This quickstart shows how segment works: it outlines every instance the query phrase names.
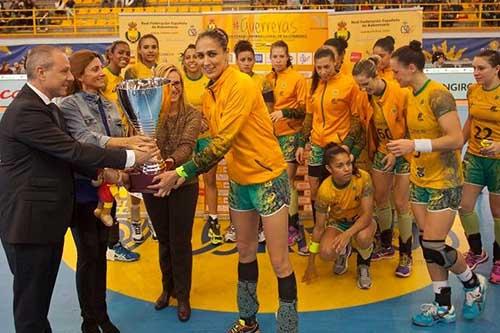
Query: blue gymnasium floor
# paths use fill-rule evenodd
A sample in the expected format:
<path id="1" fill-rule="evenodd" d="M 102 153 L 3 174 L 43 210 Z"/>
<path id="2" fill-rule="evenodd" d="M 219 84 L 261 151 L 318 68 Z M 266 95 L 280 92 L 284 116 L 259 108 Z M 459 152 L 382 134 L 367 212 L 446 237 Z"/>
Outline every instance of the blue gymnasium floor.
<path id="1" fill-rule="evenodd" d="M 419 248 L 414 253 L 415 258 L 414 273 L 409 279 L 401 280 L 393 277 L 394 260 L 372 263 L 373 286 L 371 290 L 361 292 L 355 287 L 353 271 L 355 256 L 350 257 L 350 270 L 345 276 L 332 278 L 330 264 L 317 263 L 322 280 L 312 287 L 299 283 L 300 332 L 468 332 L 500 332 L 500 317 L 497 312 L 500 307 L 500 286 L 489 285 L 486 309 L 481 318 L 473 322 L 467 322 L 460 316 L 463 299 L 462 287 L 454 275 L 449 278 L 453 288 L 453 302 L 457 309 L 457 322 L 451 325 L 441 324 L 431 328 L 419 328 L 411 325 L 410 318 L 418 309 L 420 304 L 432 300 L 433 294 L 424 270 Z M 149 240 L 137 249 L 143 256 L 138 263 L 108 263 L 108 305 L 110 317 L 123 333 L 169 332 L 206 333 L 225 332 L 229 324 L 236 318 L 234 293 L 236 277 L 236 256 L 233 249 L 226 244 L 217 249 L 201 247 L 207 240 L 202 220 L 196 222 L 193 239 L 194 247 L 199 249 L 194 257 L 194 268 L 192 298 L 193 313 L 190 322 L 181 323 L 177 320 L 175 307 L 170 307 L 160 312 L 154 311 L 152 302 L 159 293 L 159 277 L 155 243 Z M 64 256 L 55 289 L 49 316 L 54 333 L 79 333 L 81 321 L 74 280 L 74 251 L 71 238 L 67 238 Z M 267 254 L 260 253 L 260 275 L 259 292 L 262 314 L 258 316 L 262 332 L 275 332 L 274 312 L 276 296 L 276 281 L 270 276 Z M 2 249 L 0 253 L 0 333 L 14 333 L 12 314 L 12 278 Z M 483 243 L 491 256 L 493 237 L 493 226 L 487 196 L 483 193 L 478 202 L 478 210 L 482 223 Z M 450 236 L 450 241 L 464 252 L 466 248 L 458 219 Z M 291 253 L 298 281 L 304 272 L 306 259 Z M 487 264 L 480 265 L 477 271 L 488 277 L 491 267 L 491 259 Z M 125 240 L 131 236 L 124 229 Z"/>
<path id="2" fill-rule="evenodd" d="M 433 296 L 431 286 L 401 296 L 365 305 L 322 311 L 308 311 L 300 314 L 300 326 L 301 332 L 427 332 L 499 332 L 500 318 L 498 311 L 500 304 L 500 286 L 490 284 L 486 308 L 481 318 L 473 322 L 467 322 L 459 315 L 456 323 L 451 325 L 441 324 L 432 328 L 417 328 L 410 324 L 411 315 L 416 311 L 421 303 L 430 301 Z M 235 312 L 199 310 L 194 310 L 190 322 L 180 323 L 176 317 L 175 307 L 171 307 L 159 312 L 155 311 L 151 302 L 128 296 L 122 293 L 108 291 L 108 306 L 110 316 L 123 333 L 170 332 L 218 332 L 223 332 L 236 316 Z M 74 281 L 74 272 L 63 262 L 61 266 L 49 316 L 55 333 L 78 333 L 81 320 Z M 11 277 L 3 250 L 0 255 L 0 333 L 13 333 Z M 491 254 L 492 232 L 492 221 L 485 195 L 481 195 L 479 204 L 481 220 L 486 222 L 482 229 L 482 234 L 486 236 L 483 242 Z M 450 280 L 453 287 L 453 302 L 460 314 L 463 294 L 457 278 L 451 275 Z M 258 316 L 263 332 L 275 332 L 274 313 L 265 313 Z M 349 298 L 349 291 L 329 292 L 325 289 L 322 297 L 338 298 Z M 376 293 L 376 286 L 402 281 L 394 277 L 387 281 L 373 279 L 374 287 L 365 293 Z M 491 261 L 478 267 L 478 272 L 488 276 L 491 266 Z M 303 265 L 298 265 L 294 262 L 298 279 L 303 275 Z M 227 268 L 236 282 L 236 266 L 232 265 Z M 332 276 L 324 276 L 323 279 L 334 287 L 335 279 L 328 279 Z M 138 263 L 144 260 L 143 265 L 154 265 L 154 261 L 143 258 Z M 373 274 L 383 264 L 378 261 L 373 269 Z M 205 280 L 205 287 L 211 289 L 211 280 Z M 235 303 L 235 297 L 231 298 L 220 302 Z M 226 286 L 231 291 L 236 287 L 233 283 Z M 145 287 L 140 285 L 131 285 L 127 289 Z M 134 264 L 111 263 L 123 267 Z M 267 279 L 274 289 L 275 281 Z M 357 292 L 353 282 L 351 292 Z M 260 298 L 267 298 L 260 292 Z M 301 283 L 299 289 L 306 288 Z M 264 278 L 259 283 L 265 284 Z M 352 256 L 351 265 L 355 262 Z"/>

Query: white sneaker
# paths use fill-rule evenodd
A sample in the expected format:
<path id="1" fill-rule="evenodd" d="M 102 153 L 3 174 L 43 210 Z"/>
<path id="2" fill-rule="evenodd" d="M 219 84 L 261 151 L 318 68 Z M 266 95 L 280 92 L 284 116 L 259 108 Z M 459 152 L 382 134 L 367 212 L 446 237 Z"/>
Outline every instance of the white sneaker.
<path id="1" fill-rule="evenodd" d="M 142 224 L 140 223 L 132 222 L 131 225 L 132 237 L 133 241 L 137 244 L 144 242 L 144 238 L 142 232 Z"/>
<path id="2" fill-rule="evenodd" d="M 236 242 L 236 231 L 233 225 L 234 224 L 230 224 L 228 228 L 226 230 L 224 237 L 225 242 L 229 242 L 232 243 Z"/>
<path id="3" fill-rule="evenodd" d="M 357 284 L 358 288 L 363 289 L 367 289 L 371 288 L 372 284 L 372 283 L 369 271 L 369 266 L 365 265 L 359 265 L 357 268 Z"/>
<path id="4" fill-rule="evenodd" d="M 266 240 L 266 238 L 263 230 L 259 230 L 258 237 L 258 242 L 261 243 L 265 242 Z"/>

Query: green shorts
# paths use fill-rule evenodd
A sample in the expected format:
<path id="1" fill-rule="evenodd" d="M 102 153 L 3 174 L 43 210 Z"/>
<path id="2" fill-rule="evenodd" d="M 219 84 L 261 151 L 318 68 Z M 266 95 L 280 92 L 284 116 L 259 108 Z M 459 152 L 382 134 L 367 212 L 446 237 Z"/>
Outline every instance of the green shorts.
<path id="1" fill-rule="evenodd" d="M 286 162 L 291 163 L 296 162 L 296 159 L 295 154 L 299 146 L 299 141 L 301 133 L 297 133 L 295 134 L 279 136 L 277 138 L 279 142 L 284 158 Z"/>
<path id="2" fill-rule="evenodd" d="M 309 156 L 308 165 L 311 166 L 320 166 L 324 165 L 324 150 L 325 149 L 320 146 L 315 144 L 311 144 L 311 151 Z"/>
<path id="3" fill-rule="evenodd" d="M 212 139 L 209 137 L 203 137 L 205 138 L 201 138 L 197 139 L 195 149 L 195 153 L 198 153 L 202 151 L 210 144 Z"/>
<path id="4" fill-rule="evenodd" d="M 270 216 L 274 214 L 284 206 L 289 206 L 290 200 L 290 188 L 286 171 L 277 177 L 267 182 L 258 184 L 242 185 L 238 184 L 233 181 L 230 181 L 230 187 L 228 199 L 230 209 L 241 212 L 256 210 L 261 216 Z"/>
<path id="5" fill-rule="evenodd" d="M 384 163 L 382 161 L 385 157 L 387 155 L 381 152 L 377 151 L 375 154 L 372 166 L 373 169 L 382 172 L 393 173 L 397 175 L 410 175 L 410 163 L 403 157 L 397 157 L 396 162 L 392 169 L 387 171 L 383 171 L 384 167 Z"/>
<path id="6" fill-rule="evenodd" d="M 462 186 L 444 189 L 434 189 L 422 187 L 416 185 L 410 182 L 410 202 L 416 204 L 423 204 L 427 205 L 427 211 L 440 211 L 448 209 L 454 210 L 458 210 L 461 201 L 462 193 Z"/>
<path id="7" fill-rule="evenodd" d="M 325 226 L 329 228 L 333 228 L 341 232 L 344 232 L 350 228 L 354 223 L 354 221 L 344 221 L 340 222 L 336 221 L 328 221 Z"/>
<path id="8" fill-rule="evenodd" d="M 470 184 L 477 185 L 482 187 L 486 186 L 489 192 L 495 194 L 500 194 L 500 160 L 474 155 L 467 152 L 464 157 L 463 164 L 465 182 Z"/>

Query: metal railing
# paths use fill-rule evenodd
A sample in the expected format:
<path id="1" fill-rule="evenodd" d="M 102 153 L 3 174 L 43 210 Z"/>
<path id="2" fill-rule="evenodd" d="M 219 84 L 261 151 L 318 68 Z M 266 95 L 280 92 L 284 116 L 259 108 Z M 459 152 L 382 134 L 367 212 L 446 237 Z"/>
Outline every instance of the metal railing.
<path id="1" fill-rule="evenodd" d="M 0 37 L 14 37 L 41 36 L 45 37 L 65 35 L 91 36 L 100 35 L 118 35 L 118 17 L 120 13 L 131 13 L 200 12 L 253 10 L 320 9 L 340 11 L 349 10 L 369 11 L 375 9 L 404 8 L 419 6 L 423 8 L 423 22 L 424 30 L 493 30 L 497 30 L 500 25 L 500 5 L 497 1 L 493 3 L 486 2 L 478 3 L 444 4 L 427 3 L 417 4 L 375 4 L 343 5 L 310 5 L 304 4 L 296 6 L 254 4 L 256 5 L 209 5 L 210 2 L 187 0 L 176 0 L 176 5 L 164 6 L 122 8 L 101 8 L 95 7 L 66 10 L 46 9 L 18 10 L 0 10 Z"/>

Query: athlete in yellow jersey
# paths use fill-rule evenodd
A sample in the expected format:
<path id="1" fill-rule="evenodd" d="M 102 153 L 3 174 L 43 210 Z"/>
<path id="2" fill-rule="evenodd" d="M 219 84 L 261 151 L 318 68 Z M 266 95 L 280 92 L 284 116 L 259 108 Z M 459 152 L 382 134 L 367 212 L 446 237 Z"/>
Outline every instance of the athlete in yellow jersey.
<path id="1" fill-rule="evenodd" d="M 412 257 L 411 253 L 412 243 L 412 218 L 409 211 L 409 177 L 410 169 L 409 162 L 403 157 L 397 157 L 388 151 L 387 144 L 390 140 L 404 138 L 406 134 L 406 119 L 408 95 L 408 90 L 401 88 L 397 82 L 384 80 L 379 75 L 377 69 L 381 57 L 374 55 L 368 58 L 360 60 L 354 67 L 353 74 L 355 80 L 361 89 L 367 93 L 361 94 L 357 105 L 366 133 L 368 144 L 368 153 L 372 162 L 372 173 L 374 185 L 377 220 L 380 232 L 380 245 L 375 250 L 371 260 L 375 261 L 393 257 L 395 252 L 392 242 L 392 223 L 393 219 L 390 198 L 394 180 L 394 202 L 398 215 L 400 260 L 395 272 L 398 277 L 408 277 L 411 273 Z"/>
<path id="2" fill-rule="evenodd" d="M 127 42 L 123 41 L 114 41 L 107 51 L 106 56 L 108 62 L 107 66 L 102 70 L 105 75 L 105 88 L 101 91 L 104 97 L 116 104 L 122 120 L 122 126 L 124 127 L 125 133 L 128 137 L 129 131 L 129 124 L 128 119 L 121 108 L 118 98 L 116 87 L 124 80 L 121 74 L 122 70 L 127 67 L 130 61 L 130 48 Z"/>
<path id="3" fill-rule="evenodd" d="M 144 79 L 153 77 L 153 70 L 159 59 L 159 42 L 157 38 L 152 34 L 146 34 L 139 39 L 137 49 L 137 62 L 126 70 L 125 75 L 125 79 Z"/>
<path id="4" fill-rule="evenodd" d="M 456 320 L 455 308 L 451 305 L 451 289 L 448 283 L 448 273 L 453 271 L 464 285 L 465 299 L 462 312 L 465 319 L 474 319 L 482 313 L 485 305 L 486 280 L 483 276 L 475 274 L 467 265 L 462 255 L 454 248 L 446 244 L 445 240 L 453 224 L 460 201 L 463 182 L 460 164 L 460 149 L 464 143 L 453 95 L 440 83 L 429 80 L 423 72 L 425 61 L 420 42 L 412 41 L 410 45 L 399 48 L 392 54 L 391 63 L 395 78 L 402 87 L 412 87 L 413 93 L 408 100 L 407 123 L 410 139 L 400 139 L 391 141 L 387 145 L 390 152 L 397 156 L 414 153 L 411 163 L 411 185 L 410 194 L 413 212 L 421 232 L 421 245 L 433 286 L 435 297 L 434 303 L 422 305 L 420 313 L 413 317 L 413 324 L 420 326 L 431 326 L 439 322 L 451 323 Z"/>
<path id="5" fill-rule="evenodd" d="M 165 196 L 177 186 L 195 175 L 208 170 L 222 158 L 226 158 L 230 184 L 229 203 L 232 221 L 238 234 L 237 245 L 239 255 L 238 274 L 238 303 L 240 318 L 228 331 L 232 333 L 245 332 L 256 332 L 260 329 L 256 319 L 259 305 L 256 294 L 258 275 L 258 270 L 256 257 L 259 214 L 262 219 L 271 262 L 278 278 L 280 306 L 277 312 L 277 332 L 298 333 L 297 293 L 295 276 L 289 258 L 288 247 L 285 241 L 289 199 L 289 187 L 285 161 L 282 156 L 279 145 L 274 135 L 271 121 L 261 93 L 250 77 L 227 64 L 228 50 L 228 36 L 223 30 L 217 28 L 200 34 L 196 43 L 196 50 L 202 65 L 203 72 L 210 80 L 209 92 L 204 100 L 204 109 L 209 122 L 212 141 L 203 151 L 196 154 L 191 160 L 175 170 L 165 172 L 155 178 L 159 182 L 149 187 L 158 192 L 154 195 Z M 211 297 L 220 297 L 215 294 Z"/>
<path id="6" fill-rule="evenodd" d="M 159 43 L 157 38 L 151 34 L 146 34 L 139 39 L 137 49 L 137 62 L 126 70 L 125 75 L 125 79 L 143 79 L 152 78 L 154 75 L 154 70 L 159 58 Z M 131 193 L 131 213 L 136 219 L 138 222 L 140 219 L 140 203 L 142 199 L 142 195 L 139 193 Z M 133 233 L 138 235 L 133 239 L 137 243 L 141 243 L 145 240 L 142 236 L 142 229 L 138 223 L 134 224 Z M 150 220 L 148 224 L 151 231 L 152 238 L 156 240 L 156 234 Z M 139 238 L 139 232 L 141 235 Z"/>
<path id="7" fill-rule="evenodd" d="M 477 84 L 470 86 L 468 92 L 469 116 L 463 128 L 464 139 L 469 145 L 463 161 L 465 181 L 460 211 L 460 218 L 466 234 L 470 248 L 466 255 L 466 261 L 469 267 L 474 270 L 480 264 L 487 261 L 488 255 L 482 247 L 479 218 L 474 208 L 478 197 L 484 187 L 488 187 L 491 212 L 493 216 L 495 241 L 493 247 L 493 266 L 490 275 L 490 282 L 500 285 L 500 80 L 499 76 L 500 66 L 500 56 L 498 51 L 486 50 L 475 56 L 472 63 Z"/>
<path id="8" fill-rule="evenodd" d="M 391 56 L 394 50 L 395 44 L 395 39 L 391 36 L 387 36 L 377 40 L 374 45 L 372 50 L 373 54 L 379 56 L 381 60 L 379 61 L 378 66 L 378 76 L 386 81 L 394 80 L 393 74 L 392 70 L 390 66 L 390 62 Z"/>
<path id="9" fill-rule="evenodd" d="M 345 59 L 346 51 L 348 44 L 346 40 L 342 38 L 334 37 L 336 38 L 331 38 L 326 40 L 322 45 L 330 49 L 331 49 L 334 54 L 336 62 L 336 71 L 343 74 L 347 76 L 352 76 L 352 69 L 353 65 L 350 61 Z"/>
<path id="10" fill-rule="evenodd" d="M 182 55 L 184 89 L 187 102 L 197 109 L 202 112 L 203 95 L 205 95 L 209 80 L 202 72 L 200 63 L 196 52 L 196 48 L 194 44 L 189 44 Z M 208 211 L 207 221 L 208 229 L 208 235 L 212 244 L 215 245 L 223 243 L 223 238 L 221 234 L 218 218 L 218 196 L 216 176 L 217 172 L 217 164 L 207 172 L 203 174 L 205 201 L 205 205 Z M 198 137 L 195 149 L 195 152 L 200 152 L 211 142 L 210 133 L 208 129 L 208 125 L 204 119 L 204 125 Z"/>
<path id="11" fill-rule="evenodd" d="M 291 189 L 291 196 L 289 214 L 289 246 L 293 245 L 297 242 L 299 248 L 298 253 L 302 255 L 308 255 L 304 232 L 299 219 L 298 210 L 298 193 L 295 187 L 295 179 L 298 165 L 294 156 L 299 145 L 302 126 L 305 114 L 306 94 L 306 81 L 304 77 L 292 68 L 288 45 L 283 41 L 277 41 L 271 45 L 270 54 L 273 71 L 266 76 L 266 80 L 273 87 L 274 97 L 274 110 L 270 115 L 274 125 L 274 132 L 278 139 L 283 154 L 287 163 L 287 171 Z"/>
<path id="12" fill-rule="evenodd" d="M 254 73 L 253 68 L 255 64 L 255 53 L 251 43 L 246 40 L 239 40 L 234 47 L 234 51 L 236 58 L 236 63 L 240 71 L 249 75 L 262 93 L 263 96 L 269 111 L 272 112 L 274 105 L 274 97 L 271 85 L 265 80 L 264 76 Z M 224 238 L 225 242 L 236 242 L 236 230 L 233 224 L 230 223 L 225 233 Z M 262 220 L 259 223 L 259 228 L 258 241 L 260 243 L 265 241 L 265 235 L 262 226 Z"/>
<path id="13" fill-rule="evenodd" d="M 328 39 L 324 42 L 323 46 L 329 48 L 334 54 L 336 61 L 336 71 L 350 77 L 352 76 L 352 70 L 353 66 L 350 60 L 345 60 L 346 51 L 348 44 L 345 39 L 336 37 Z M 364 148 L 359 152 L 357 152 L 357 157 L 356 161 L 357 167 L 367 171 L 371 169 L 367 150 L 365 145 L 363 143 Z"/>
<path id="14" fill-rule="evenodd" d="M 365 140 L 361 138 L 362 134 L 359 117 L 356 111 L 355 104 L 359 90 L 351 76 L 346 76 L 336 71 L 334 54 L 329 48 L 323 47 L 314 52 L 314 69 L 311 86 L 308 92 L 306 117 L 304 123 L 301 142 L 296 154 L 297 161 L 302 164 L 304 160 L 304 147 L 311 137 L 311 151 L 308 163 L 308 178 L 310 186 L 310 195 L 314 221 L 316 216 L 315 211 L 315 203 L 318 187 L 328 174 L 323 159 L 325 148 L 329 143 L 340 143 L 357 157 L 362 147 L 360 146 Z M 346 262 L 340 258 L 339 263 Z"/>
<path id="15" fill-rule="evenodd" d="M 373 248 L 373 242 L 376 229 L 376 224 L 373 218 L 373 189 L 370 176 L 367 172 L 357 169 L 351 161 L 350 153 L 337 143 L 331 143 L 325 147 L 325 164 L 330 176 L 324 180 L 319 189 L 316 199 L 316 220 L 309 247 L 310 255 L 307 268 L 302 281 L 308 283 L 318 276 L 315 267 L 315 256 L 319 253 L 322 259 L 328 261 L 335 260 L 342 254 L 345 262 L 341 265 L 336 264 L 333 271 L 337 274 L 344 274 L 347 270 L 347 260 L 351 251 L 350 242 L 358 252 L 357 261 L 357 284 L 360 289 L 369 289 L 372 284 L 369 272 L 370 260 Z"/>

